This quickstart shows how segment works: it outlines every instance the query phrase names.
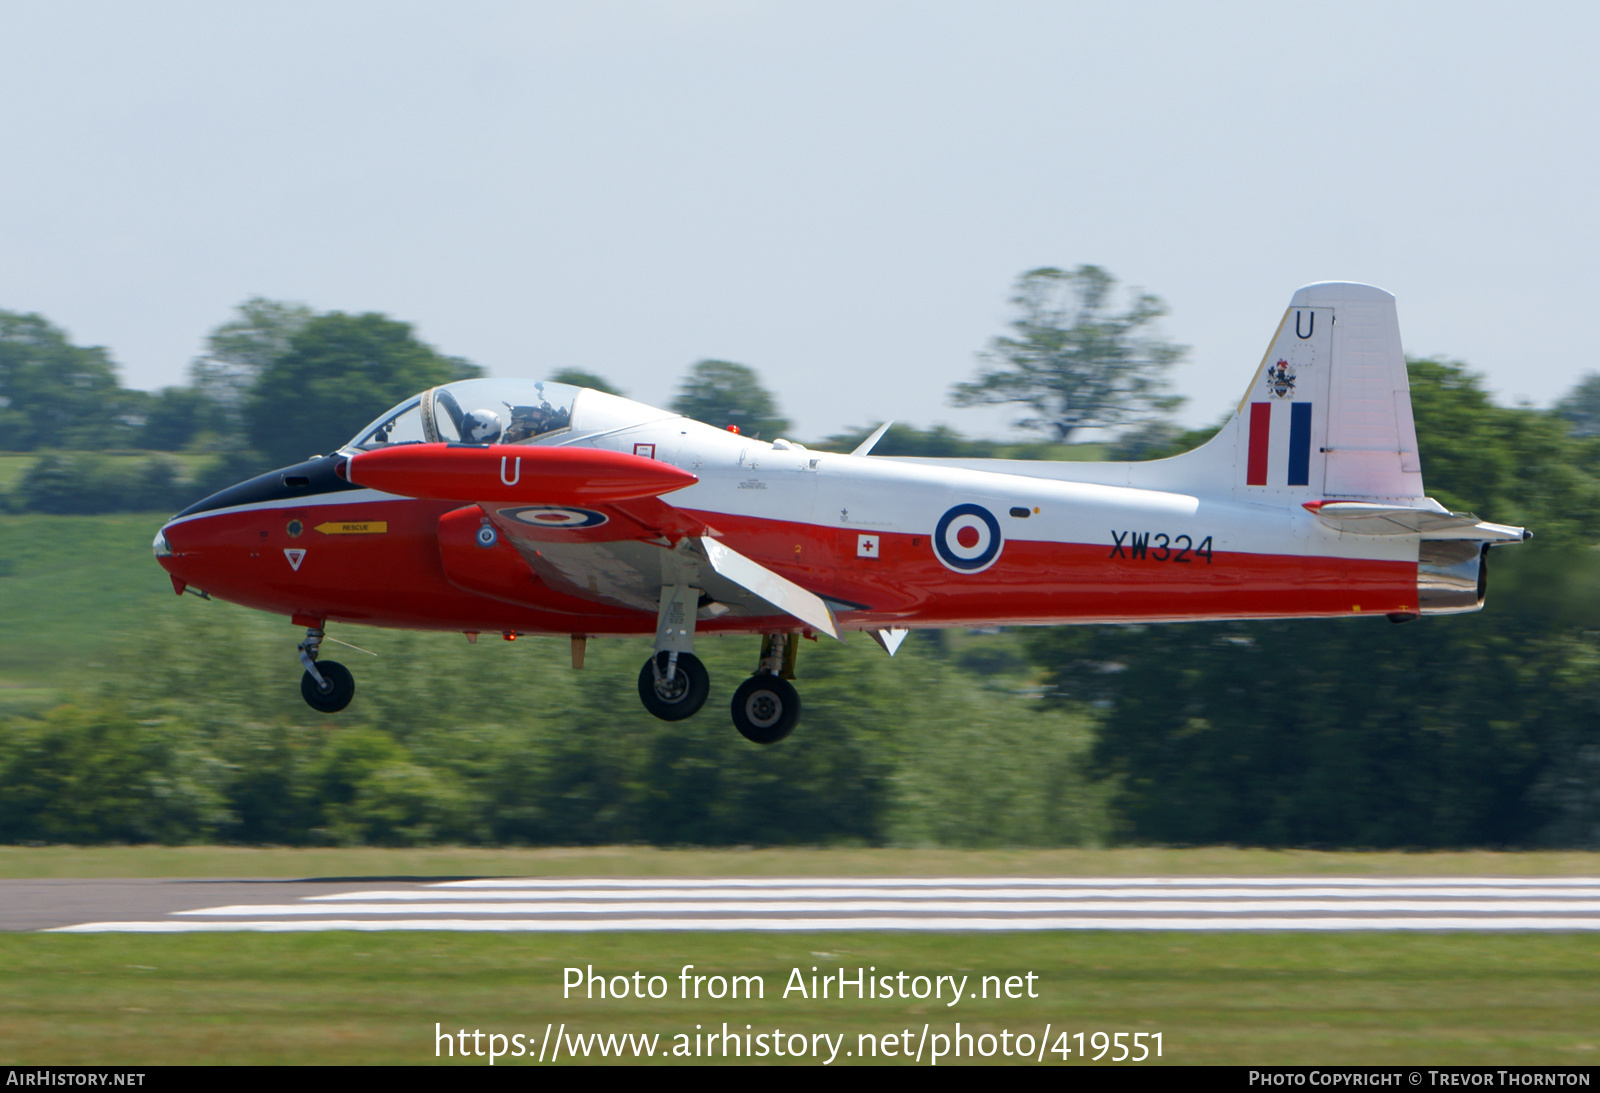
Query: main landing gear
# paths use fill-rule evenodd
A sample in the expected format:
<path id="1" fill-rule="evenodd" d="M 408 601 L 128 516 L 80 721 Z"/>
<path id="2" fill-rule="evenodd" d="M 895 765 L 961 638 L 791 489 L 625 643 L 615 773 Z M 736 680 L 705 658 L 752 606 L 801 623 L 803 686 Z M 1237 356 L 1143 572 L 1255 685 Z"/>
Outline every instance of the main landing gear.
<path id="1" fill-rule="evenodd" d="M 318 659 L 319 649 L 326 632 L 320 627 L 309 627 L 304 641 L 298 647 L 301 662 L 305 669 L 301 683 L 302 697 L 312 708 L 324 713 L 337 713 L 348 706 L 354 695 L 355 685 L 351 672 L 340 663 Z"/>
<path id="2" fill-rule="evenodd" d="M 802 709 L 798 692 L 789 680 L 793 677 L 797 651 L 796 634 L 776 633 L 764 636 L 758 671 L 736 689 L 731 706 L 732 718 L 736 729 L 748 740 L 761 745 L 773 744 L 787 737 L 797 724 Z"/>
<path id="3" fill-rule="evenodd" d="M 640 670 L 637 686 L 642 703 L 651 714 L 665 721 L 684 720 L 699 711 L 709 695 L 709 673 L 691 649 L 701 590 L 682 584 L 662 586 L 655 650 Z M 752 743 L 773 744 L 787 737 L 797 725 L 801 709 L 800 697 L 790 681 L 794 676 L 798 634 L 775 633 L 764 636 L 757 671 L 736 690 L 730 707 L 736 730 Z"/>

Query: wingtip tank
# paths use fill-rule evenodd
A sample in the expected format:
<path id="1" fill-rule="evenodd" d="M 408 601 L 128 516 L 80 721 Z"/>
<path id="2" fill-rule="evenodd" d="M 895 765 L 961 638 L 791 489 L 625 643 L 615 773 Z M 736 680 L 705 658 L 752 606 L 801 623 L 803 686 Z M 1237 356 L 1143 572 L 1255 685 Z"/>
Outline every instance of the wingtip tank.
<path id="1" fill-rule="evenodd" d="M 603 503 L 657 496 L 695 484 L 697 476 L 664 462 L 622 452 L 591 448 L 425 443 L 359 453 L 348 458 L 337 470 L 350 483 L 401 496 L 467 502 Z"/>

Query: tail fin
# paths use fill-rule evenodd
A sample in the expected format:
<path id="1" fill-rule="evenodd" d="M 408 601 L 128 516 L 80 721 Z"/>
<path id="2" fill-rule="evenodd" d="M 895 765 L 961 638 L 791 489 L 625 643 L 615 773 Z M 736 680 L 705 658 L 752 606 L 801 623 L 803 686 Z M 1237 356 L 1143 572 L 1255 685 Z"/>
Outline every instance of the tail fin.
<path id="1" fill-rule="evenodd" d="M 1403 500 L 1424 497 L 1407 377 L 1393 295 L 1373 286 L 1326 281 L 1297 290 L 1240 408 L 1212 444 L 1233 442 L 1234 495 L 1241 499 L 1344 498 Z"/>
<path id="2" fill-rule="evenodd" d="M 1237 411 L 1212 440 L 1185 454 L 1142 462 L 1110 463 L 912 458 L 908 461 L 1083 482 L 1210 495 L 1230 492 L 1238 500 L 1291 505 L 1323 500 L 1390 502 L 1409 508 L 1425 497 L 1405 363 L 1401 347 L 1394 297 L 1383 289 L 1356 283 L 1322 282 L 1297 290 Z"/>

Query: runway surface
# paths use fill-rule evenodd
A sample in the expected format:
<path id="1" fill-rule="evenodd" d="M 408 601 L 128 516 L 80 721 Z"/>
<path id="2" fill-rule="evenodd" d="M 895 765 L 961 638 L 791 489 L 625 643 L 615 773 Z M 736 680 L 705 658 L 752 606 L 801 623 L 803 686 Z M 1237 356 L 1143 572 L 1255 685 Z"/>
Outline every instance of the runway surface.
<path id="1" fill-rule="evenodd" d="M 413 880 L 187 881 L 0 881 L 0 928 L 77 932 L 136 932 L 378 930 L 506 931 L 510 932 L 898 930 L 905 931 L 1134 930 L 1424 930 L 1557 931 L 1600 930 L 1600 878 L 1427 877 L 1129 878 L 610 878 Z"/>

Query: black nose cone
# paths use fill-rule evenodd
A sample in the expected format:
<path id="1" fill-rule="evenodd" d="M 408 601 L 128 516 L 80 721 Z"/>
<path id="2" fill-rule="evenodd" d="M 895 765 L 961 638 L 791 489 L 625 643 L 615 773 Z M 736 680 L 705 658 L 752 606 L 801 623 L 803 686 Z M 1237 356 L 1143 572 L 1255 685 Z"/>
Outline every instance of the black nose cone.
<path id="1" fill-rule="evenodd" d="M 328 455 L 260 475 L 217 492 L 183 510 L 178 517 L 239 506 L 305 497 L 362 488 L 341 478 L 335 470 L 344 457 Z"/>

